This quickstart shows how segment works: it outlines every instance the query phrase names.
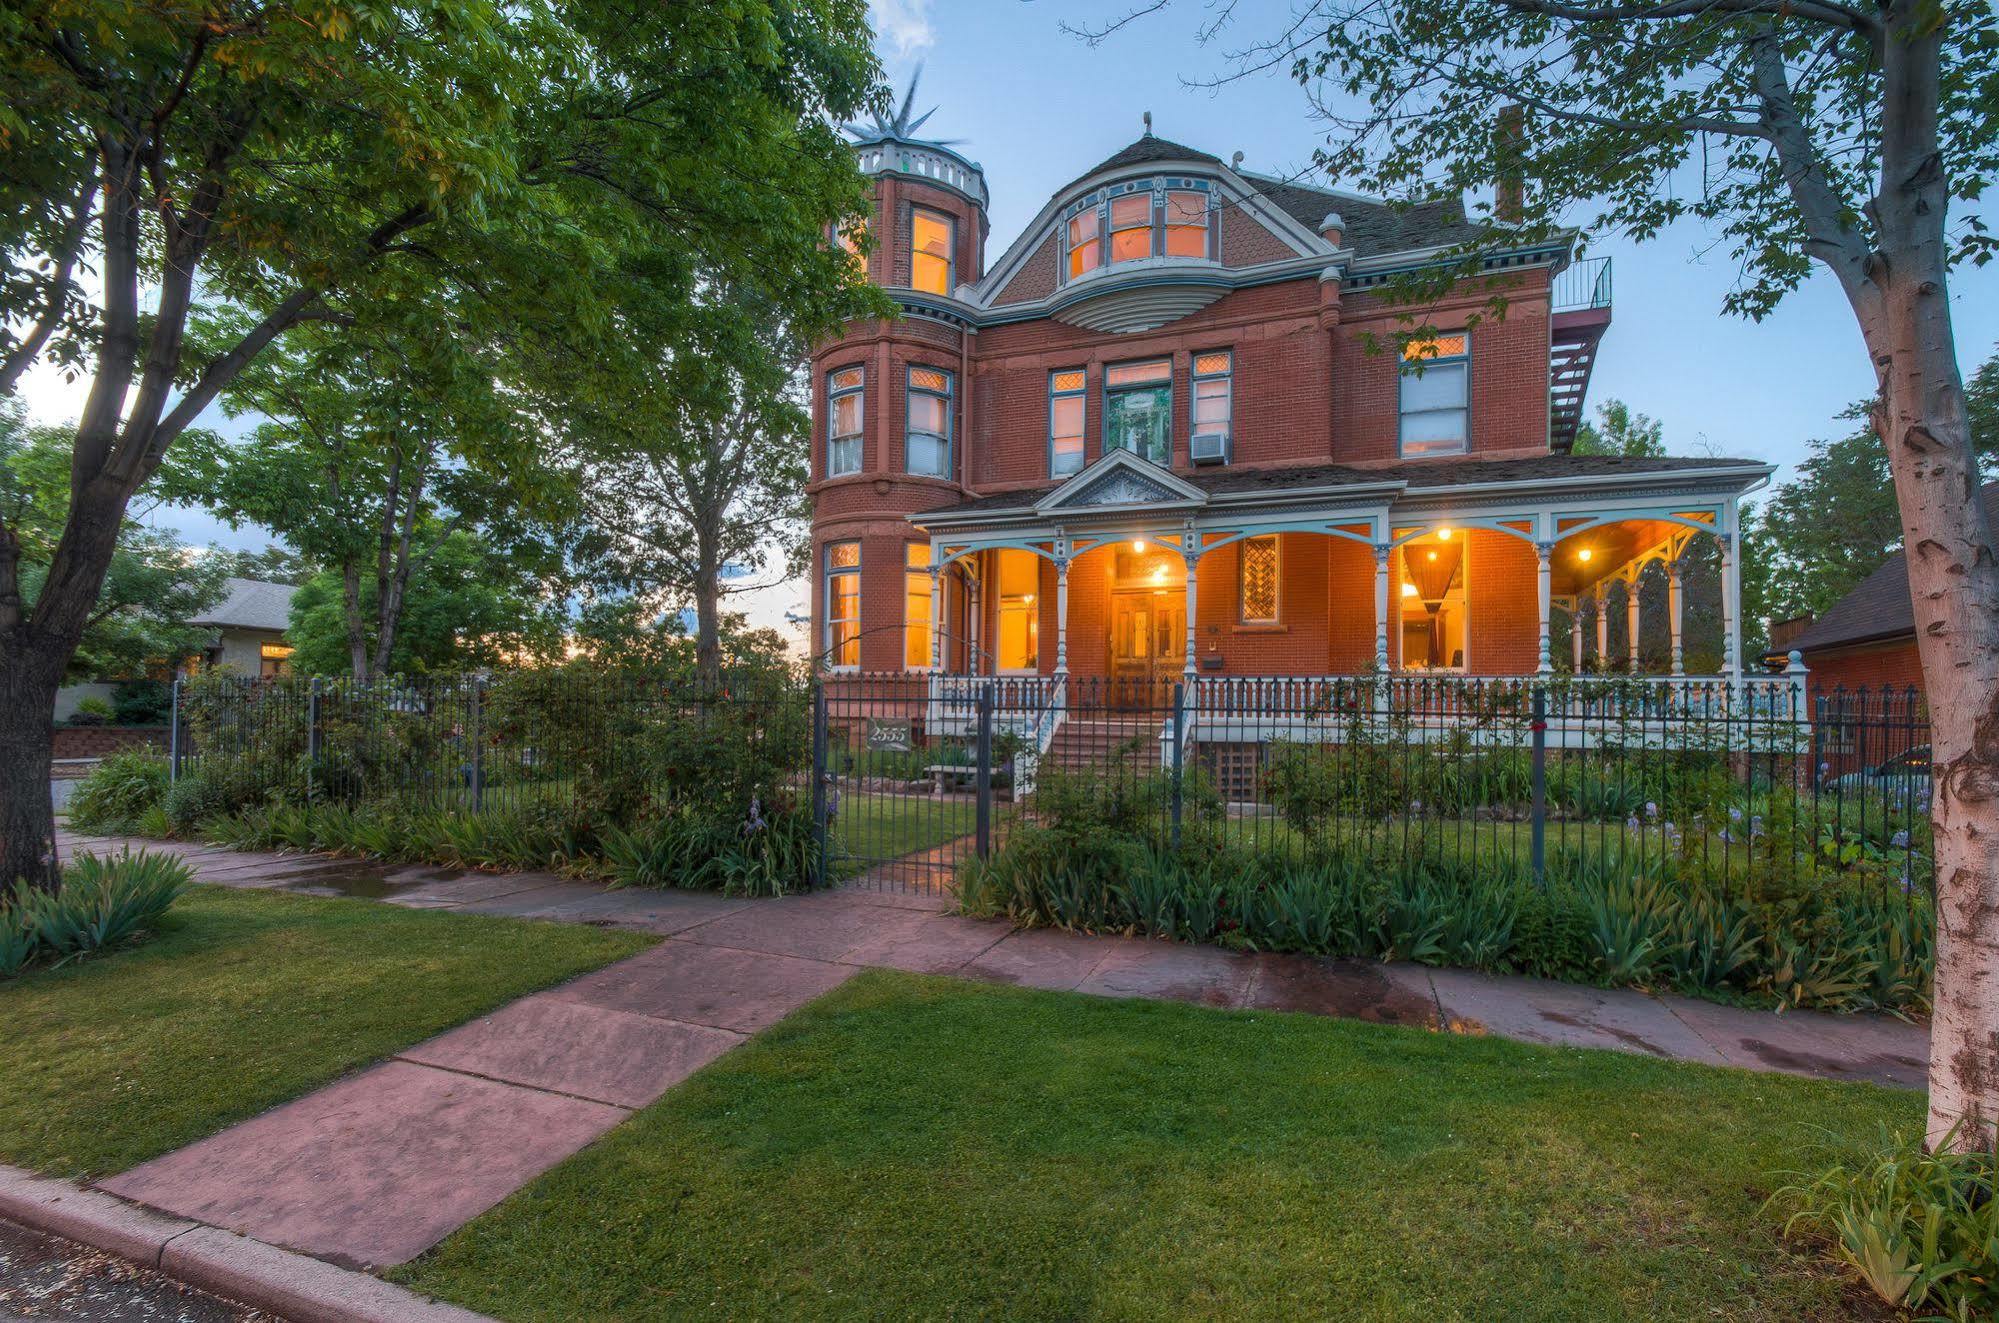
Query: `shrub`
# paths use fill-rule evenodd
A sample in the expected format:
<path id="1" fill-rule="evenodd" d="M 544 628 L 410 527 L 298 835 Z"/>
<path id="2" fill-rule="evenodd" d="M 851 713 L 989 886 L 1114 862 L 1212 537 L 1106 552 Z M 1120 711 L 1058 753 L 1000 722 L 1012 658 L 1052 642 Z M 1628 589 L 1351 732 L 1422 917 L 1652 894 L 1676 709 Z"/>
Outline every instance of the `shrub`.
<path id="1" fill-rule="evenodd" d="M 108 699 L 95 695 L 91 695 L 80 700 L 75 709 L 67 720 L 67 724 L 78 727 L 94 727 L 109 724 L 115 716 L 115 709 Z"/>
<path id="2" fill-rule="evenodd" d="M 130 942 L 152 929 L 186 889 L 193 873 L 187 863 L 168 855 L 125 852 L 114 858 L 82 855 L 64 869 L 62 888 L 52 894 L 17 881 L 11 890 L 0 893 L 0 976 L 18 975 L 30 962 L 45 960 L 60 963 Z"/>
<path id="3" fill-rule="evenodd" d="M 172 711 L 172 687 L 165 682 L 147 679 L 120 681 L 114 688 L 111 700 L 116 722 L 121 725 L 158 725 L 167 723 Z"/>
<path id="4" fill-rule="evenodd" d="M 136 832 L 146 814 L 161 805 L 169 789 L 170 771 L 167 759 L 148 747 L 118 751 L 105 758 L 76 786 L 66 808 L 72 824 L 85 830 L 118 833 Z"/>
<path id="5" fill-rule="evenodd" d="M 255 766 L 216 761 L 201 764 L 185 770 L 166 792 L 161 801 L 161 807 L 175 835 L 191 835 L 210 819 L 236 813 L 267 798 L 264 784 Z"/>
<path id="6" fill-rule="evenodd" d="M 627 830 L 612 825 L 601 829 L 600 843 L 605 863 L 616 885 L 717 890 L 729 895 L 774 896 L 809 889 L 815 873 L 816 846 L 810 813 L 784 807 L 767 812 L 758 807 L 740 821 L 682 808 Z"/>
<path id="7" fill-rule="evenodd" d="M 1785 1233 L 1804 1227 L 1828 1239 L 1835 1257 L 1853 1271 L 1888 1305 L 1951 1321 L 1999 1318 L 1999 1148 L 1962 1153 L 1950 1151 L 1952 1135 L 1932 1153 L 1918 1141 L 1883 1131 L 1876 1148 L 1839 1154 L 1831 1164 L 1813 1173 L 1787 1173 L 1793 1181 L 1778 1190 L 1771 1201 L 1792 1206 Z"/>

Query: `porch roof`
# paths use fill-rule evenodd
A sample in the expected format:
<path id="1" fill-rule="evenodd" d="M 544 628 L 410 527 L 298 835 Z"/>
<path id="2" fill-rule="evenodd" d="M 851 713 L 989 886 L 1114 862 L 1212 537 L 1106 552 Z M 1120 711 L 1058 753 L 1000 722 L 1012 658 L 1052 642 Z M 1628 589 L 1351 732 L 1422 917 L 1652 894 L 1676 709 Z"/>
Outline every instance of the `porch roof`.
<path id="1" fill-rule="evenodd" d="M 1485 495 L 1510 487 L 1545 490 L 1547 483 L 1578 479 L 1590 486 L 1616 487 L 1677 478 L 1710 490 L 1718 483 L 1742 491 L 1771 475 L 1775 466 L 1749 459 L 1551 454 L 1503 460 L 1427 460 L 1368 466 L 1316 465 L 1254 470 L 1219 468 L 1173 474 L 1174 478 L 1200 491 L 1204 497 L 1283 498 L 1288 494 L 1355 488 L 1378 494 L 1386 487 L 1428 500 L 1458 493 Z M 1000 517 L 1035 513 L 1064 483 L 993 494 L 911 516 L 914 523 L 963 522 L 967 516 Z"/>

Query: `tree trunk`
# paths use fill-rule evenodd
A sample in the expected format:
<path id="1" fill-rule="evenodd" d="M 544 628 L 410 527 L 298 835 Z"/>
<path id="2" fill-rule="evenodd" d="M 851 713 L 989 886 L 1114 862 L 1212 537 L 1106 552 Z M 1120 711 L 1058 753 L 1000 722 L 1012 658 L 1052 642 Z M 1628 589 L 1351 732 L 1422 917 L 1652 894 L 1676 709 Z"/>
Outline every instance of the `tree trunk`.
<path id="1" fill-rule="evenodd" d="M 711 550 L 704 545 L 695 574 L 694 591 L 697 621 L 696 638 L 696 665 L 698 678 L 706 686 L 719 687 L 721 675 L 721 659 L 719 635 L 719 620 L 721 589 L 720 569 Z"/>
<path id="2" fill-rule="evenodd" d="M 342 565 L 342 591 L 351 674 L 356 682 L 365 683 L 369 678 L 369 657 L 360 599 L 359 567 L 351 558 Z"/>
<path id="3" fill-rule="evenodd" d="M 51 790 L 51 717 L 64 666 L 44 649 L 23 645 L 24 631 L 0 640 L 0 888 L 9 887 L 19 878 L 51 892 L 60 886 Z"/>
<path id="4" fill-rule="evenodd" d="M 1881 182 L 1870 208 L 1878 236 L 1862 282 L 1846 278 L 1877 374 L 1880 395 L 1873 422 L 1887 453 L 1900 512 L 1918 646 L 1931 718 L 1937 934 L 1926 1140 L 1967 1150 L 1987 1148 L 1999 1123 L 1999 560 L 1979 495 L 1979 469 L 1971 445 L 1948 300 L 1947 175 L 1937 130 L 1943 60 L 1941 30 L 1929 8 L 1905 2 L 1890 7 L 1882 57 Z"/>

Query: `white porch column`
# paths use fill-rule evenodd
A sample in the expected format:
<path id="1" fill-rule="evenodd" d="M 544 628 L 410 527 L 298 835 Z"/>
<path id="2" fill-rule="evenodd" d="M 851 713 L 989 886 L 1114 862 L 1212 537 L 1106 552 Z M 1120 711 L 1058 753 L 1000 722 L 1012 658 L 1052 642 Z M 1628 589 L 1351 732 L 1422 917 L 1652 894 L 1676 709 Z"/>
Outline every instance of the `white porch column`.
<path id="1" fill-rule="evenodd" d="M 1600 578 L 1593 586 L 1593 615 L 1595 630 L 1595 657 L 1600 667 L 1608 664 L 1608 595 L 1606 582 Z"/>
<path id="2" fill-rule="evenodd" d="M 1723 671 L 1730 683 L 1739 686 L 1742 678 L 1742 663 L 1740 633 L 1740 588 L 1738 547 L 1739 535 L 1738 513 L 1735 503 L 1731 500 L 1724 511 L 1724 530 L 1718 537 L 1721 555 L 1723 652 Z"/>
<path id="3" fill-rule="evenodd" d="M 975 567 L 969 569 L 966 575 L 967 619 L 966 637 L 967 655 L 967 673 L 977 676 L 980 672 L 979 655 L 983 645 L 982 594 L 982 581 Z"/>
<path id="4" fill-rule="evenodd" d="M 1626 599 L 1628 672 L 1634 675 L 1639 672 L 1640 663 L 1641 609 L 1639 571 L 1635 568 L 1626 582 Z"/>
<path id="5" fill-rule="evenodd" d="M 1388 612 L 1390 596 L 1389 566 L 1392 553 L 1392 545 L 1379 541 L 1373 547 L 1376 567 L 1375 580 L 1375 669 L 1377 673 L 1386 673 L 1388 669 Z"/>
<path id="6" fill-rule="evenodd" d="M 1670 668 L 1672 676 L 1684 675 L 1683 642 L 1683 593 L 1682 562 L 1677 555 L 1667 561 L 1668 575 L 1668 610 L 1670 637 Z"/>
<path id="7" fill-rule="evenodd" d="M 942 673 L 942 642 L 943 638 L 942 621 L 942 572 L 936 563 L 936 552 L 933 545 L 929 571 L 930 589 L 930 607 L 929 628 L 930 634 L 929 663 L 932 671 Z"/>
<path id="8" fill-rule="evenodd" d="M 1537 673 L 1548 675 L 1552 670 L 1550 633 L 1552 541 L 1543 540 L 1536 543 L 1537 557 L 1538 654 Z"/>
<path id="9" fill-rule="evenodd" d="M 1185 563 L 1184 607 L 1185 623 L 1185 651 L 1184 674 L 1190 682 L 1195 678 L 1197 671 L 1197 570 L 1200 557 L 1198 551 L 1182 551 Z"/>
<path id="10" fill-rule="evenodd" d="M 1057 633 L 1055 674 L 1066 677 L 1068 671 L 1066 624 L 1068 601 L 1068 558 L 1066 554 L 1057 559 Z"/>
<path id="11" fill-rule="evenodd" d="M 1579 592 L 1571 600 L 1571 617 L 1572 673 L 1581 674 L 1583 670 L 1584 654 L 1583 629 L 1583 615 L 1585 599 Z"/>

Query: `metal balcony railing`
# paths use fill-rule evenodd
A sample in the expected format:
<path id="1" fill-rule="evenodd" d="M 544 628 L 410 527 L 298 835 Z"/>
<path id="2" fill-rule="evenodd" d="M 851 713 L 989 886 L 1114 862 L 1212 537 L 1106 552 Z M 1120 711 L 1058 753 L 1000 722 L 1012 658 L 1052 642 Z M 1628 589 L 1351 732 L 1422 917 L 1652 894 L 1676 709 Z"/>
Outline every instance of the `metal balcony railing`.
<path id="1" fill-rule="evenodd" d="M 1612 302 L 1612 272 L 1611 257 L 1605 256 L 1574 262 L 1557 274 L 1554 280 L 1552 310 L 1557 313 L 1608 308 Z"/>

